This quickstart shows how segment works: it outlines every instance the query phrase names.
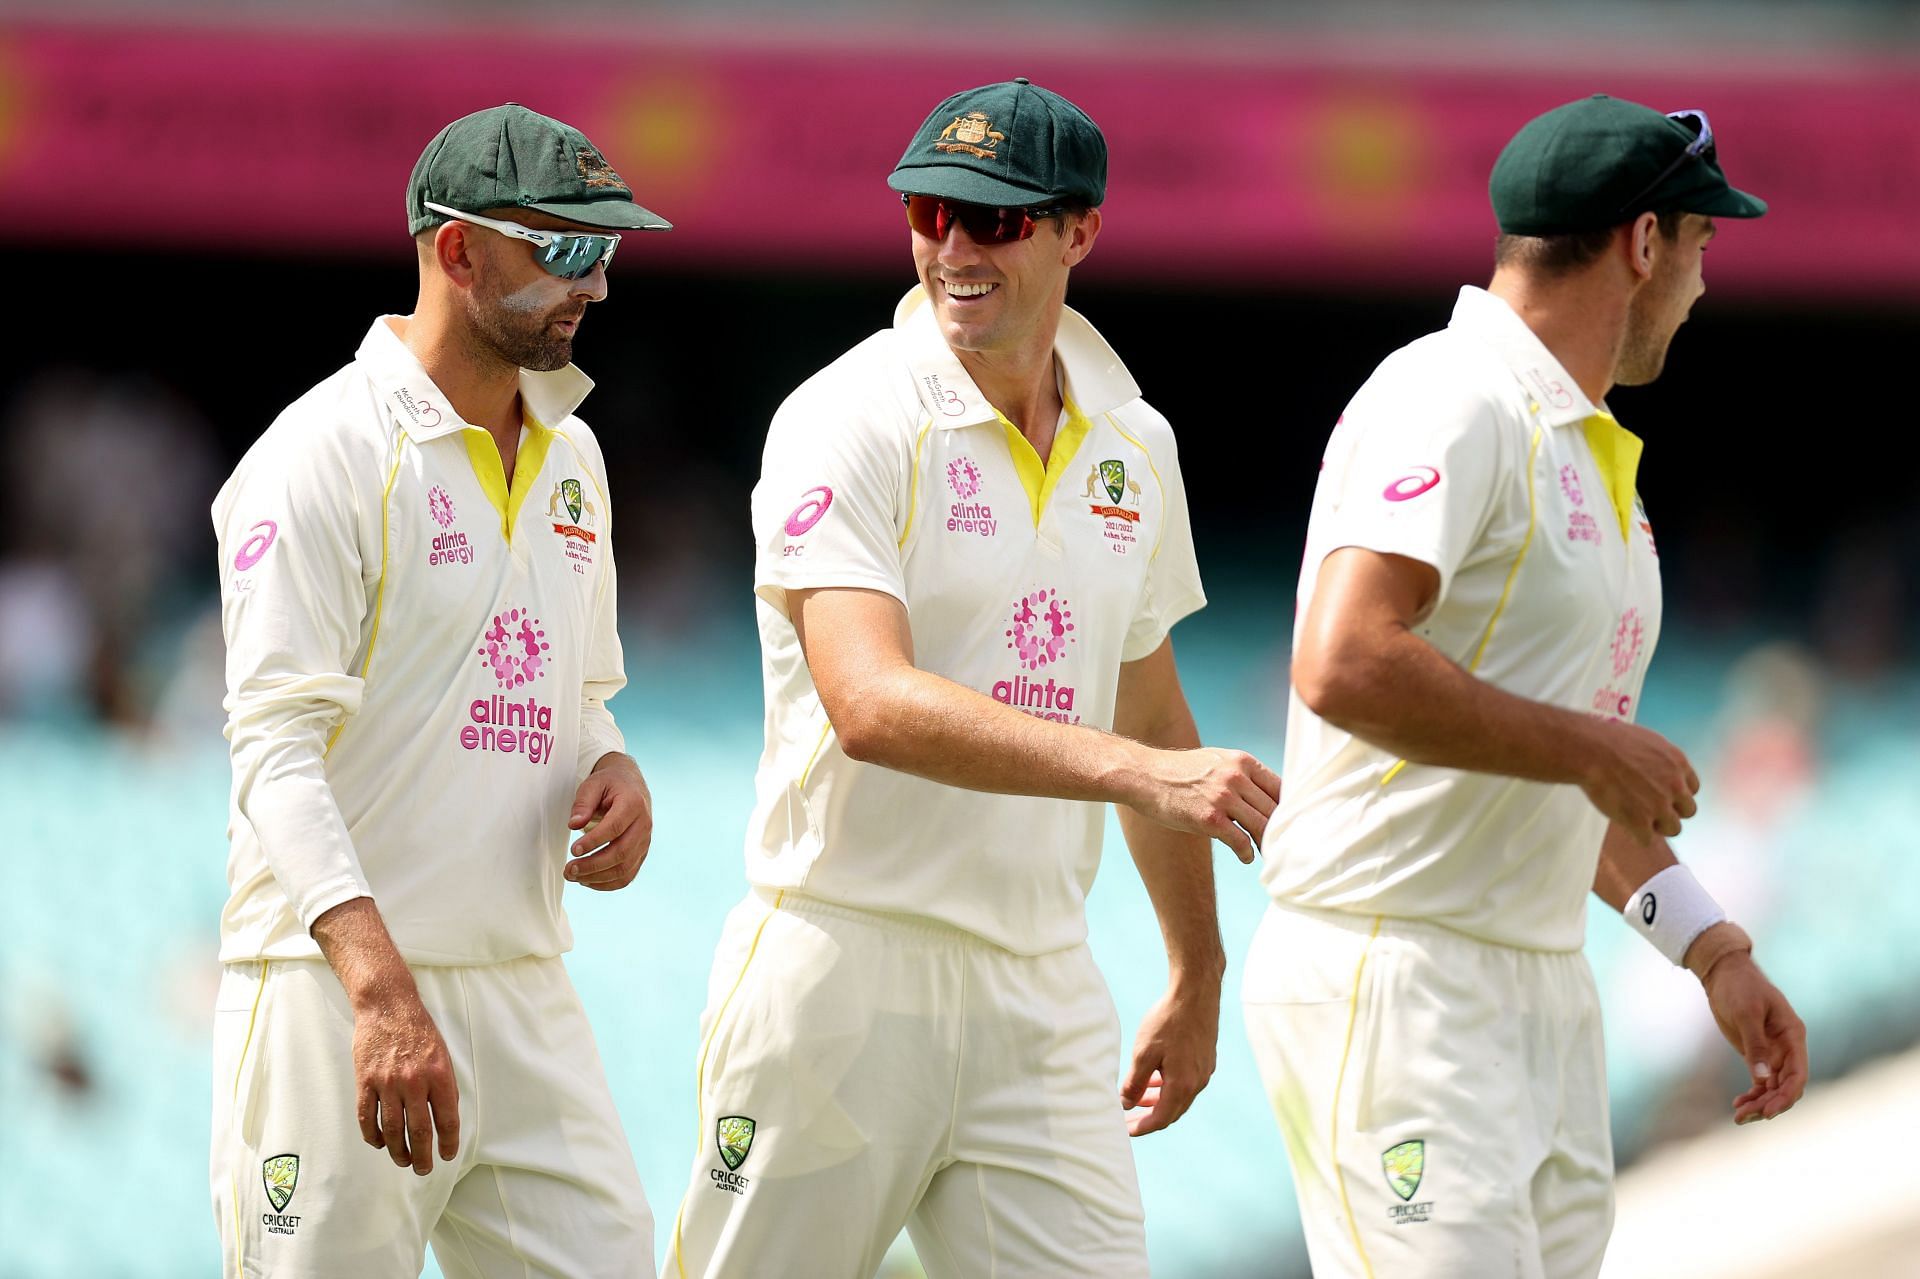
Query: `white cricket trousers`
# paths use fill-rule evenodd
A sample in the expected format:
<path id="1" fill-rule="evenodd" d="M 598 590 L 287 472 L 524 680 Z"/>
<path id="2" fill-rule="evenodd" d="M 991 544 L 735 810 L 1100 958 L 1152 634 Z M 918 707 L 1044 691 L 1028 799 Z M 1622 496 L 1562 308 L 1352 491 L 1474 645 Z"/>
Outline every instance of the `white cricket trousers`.
<path id="1" fill-rule="evenodd" d="M 352 1014 L 341 985 L 322 959 L 228 964 L 216 1002 L 211 1177 L 226 1279 L 412 1279 L 420 1274 L 429 1240 L 448 1279 L 628 1279 L 653 1273 L 652 1219 L 583 1009 L 559 958 L 528 958 L 491 965 L 412 968 L 419 993 L 450 1051 L 458 1090 L 461 1147 L 451 1164 L 439 1160 L 426 1178 L 395 1165 L 387 1152 L 365 1145 L 357 1123 Z"/>
<path id="2" fill-rule="evenodd" d="M 1243 1004 L 1249 1036 L 1288 1150 L 1316 1279 L 1588 1279 L 1598 1271 L 1613 1218 L 1613 1169 L 1599 1003 L 1588 963 L 1581 952 L 1536 952 L 1490 944 L 1420 921 L 1273 906 L 1258 929 L 1245 966 Z"/>
<path id="3" fill-rule="evenodd" d="M 904 1224 L 930 1279 L 1133 1279 L 1147 1274 L 1143 1212 L 1118 1089 L 1119 1023 L 1110 995 L 1085 945 L 1039 956 L 1020 956 L 940 923 L 831 905 L 795 895 L 756 891 L 729 915 L 712 969 L 698 1068 L 699 1146 L 661 1274 L 669 1279 L 868 1279 Z"/>

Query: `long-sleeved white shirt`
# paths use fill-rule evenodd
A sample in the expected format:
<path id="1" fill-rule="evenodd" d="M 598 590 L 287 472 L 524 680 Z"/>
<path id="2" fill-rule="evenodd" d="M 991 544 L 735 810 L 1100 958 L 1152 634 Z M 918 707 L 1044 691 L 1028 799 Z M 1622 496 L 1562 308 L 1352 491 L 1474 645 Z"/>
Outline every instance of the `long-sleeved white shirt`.
<path id="1" fill-rule="evenodd" d="M 373 896 L 400 951 L 411 963 L 466 964 L 559 954 L 572 944 L 561 900 L 572 797 L 595 760 L 625 745 L 604 703 L 624 685 L 604 462 L 592 433 L 572 414 L 593 383 L 575 368 L 520 374 L 525 422 L 510 490 L 492 436 L 460 420 L 397 334 L 405 321 L 389 316 L 374 323 L 351 363 L 289 406 L 244 457 L 215 500 L 227 666 L 226 729 L 233 767 L 228 900 L 222 916 L 222 960 L 317 955 L 308 927 L 325 910 L 359 896 Z"/>

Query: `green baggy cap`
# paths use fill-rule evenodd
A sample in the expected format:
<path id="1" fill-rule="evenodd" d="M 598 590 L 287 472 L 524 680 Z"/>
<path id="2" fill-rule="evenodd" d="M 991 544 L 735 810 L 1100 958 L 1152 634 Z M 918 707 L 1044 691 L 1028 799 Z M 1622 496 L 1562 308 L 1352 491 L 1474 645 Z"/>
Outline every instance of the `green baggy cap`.
<path id="1" fill-rule="evenodd" d="M 1099 127 L 1072 102 L 1023 78 L 962 91 L 946 99 L 925 119 L 887 182 L 896 191 L 993 206 L 1029 206 L 1068 196 L 1098 207 L 1105 200 L 1107 147 Z"/>
<path id="2" fill-rule="evenodd" d="M 1678 112 L 1673 117 L 1633 102 L 1598 94 L 1553 109 L 1526 124 L 1505 147 L 1491 172 L 1489 192 L 1500 230 L 1509 234 L 1539 236 L 1603 229 L 1632 220 L 1642 213 L 1689 212 L 1716 217 L 1755 218 L 1767 212 L 1767 202 L 1731 186 L 1721 168 L 1702 112 Z M 1691 156 L 1686 153 L 1704 136 L 1709 140 Z"/>
<path id="3" fill-rule="evenodd" d="M 408 187 L 409 234 L 417 234 L 449 219 L 424 207 L 429 201 L 469 213 L 512 207 L 531 209 L 587 225 L 611 229 L 669 229 L 672 224 L 634 202 L 632 191 L 590 140 L 573 127 L 514 102 L 467 115 L 445 126 L 426 148 L 415 165 Z"/>

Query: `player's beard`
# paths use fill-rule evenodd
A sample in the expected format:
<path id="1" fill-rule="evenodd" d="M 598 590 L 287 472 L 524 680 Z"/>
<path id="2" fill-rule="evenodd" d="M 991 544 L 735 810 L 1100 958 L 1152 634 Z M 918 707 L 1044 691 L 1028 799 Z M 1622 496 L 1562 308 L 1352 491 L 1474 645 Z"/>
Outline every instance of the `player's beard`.
<path id="1" fill-rule="evenodd" d="M 579 319 L 584 307 L 572 300 L 534 313 L 514 304 L 516 299 L 503 294 L 483 273 L 466 295 L 469 323 L 477 341 L 506 365 L 534 371 L 552 371 L 565 367 L 571 360 L 572 337 L 551 327 L 557 319 Z"/>

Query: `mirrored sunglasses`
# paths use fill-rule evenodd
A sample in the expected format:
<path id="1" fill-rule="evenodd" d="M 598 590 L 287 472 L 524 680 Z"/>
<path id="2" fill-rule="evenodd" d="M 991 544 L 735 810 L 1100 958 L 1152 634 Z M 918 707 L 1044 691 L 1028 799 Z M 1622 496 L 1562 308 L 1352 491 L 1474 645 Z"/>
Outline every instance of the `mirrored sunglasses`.
<path id="1" fill-rule="evenodd" d="M 550 274 L 569 281 L 584 278 L 597 266 L 610 266 L 621 235 L 613 233 L 582 233 L 560 232 L 531 228 L 515 222 L 500 220 L 458 210 L 432 202 L 424 202 L 425 208 L 454 219 L 488 228 L 513 238 L 526 241 L 535 246 L 535 260 Z"/>

